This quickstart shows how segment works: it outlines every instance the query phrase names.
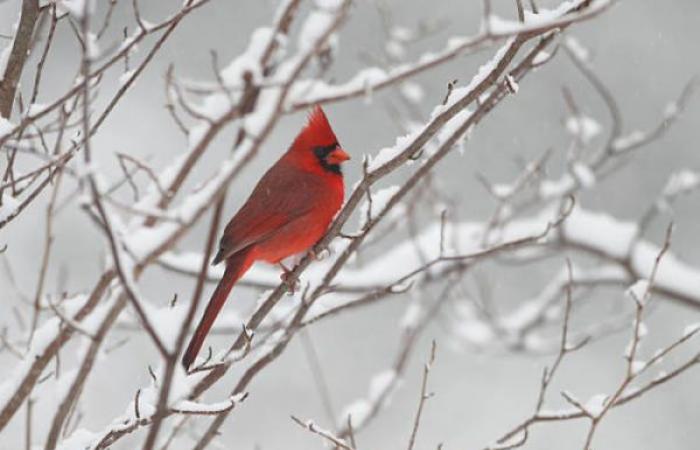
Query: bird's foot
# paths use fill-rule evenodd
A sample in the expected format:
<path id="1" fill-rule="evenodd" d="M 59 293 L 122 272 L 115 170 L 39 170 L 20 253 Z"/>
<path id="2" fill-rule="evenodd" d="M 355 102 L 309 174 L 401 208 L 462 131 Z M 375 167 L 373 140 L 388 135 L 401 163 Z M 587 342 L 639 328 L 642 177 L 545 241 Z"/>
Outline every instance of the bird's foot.
<path id="1" fill-rule="evenodd" d="M 292 276 L 292 271 L 280 263 L 279 264 L 283 271 L 280 275 L 280 280 L 287 286 L 287 290 L 290 295 L 295 293 L 298 287 L 299 282 Z"/>

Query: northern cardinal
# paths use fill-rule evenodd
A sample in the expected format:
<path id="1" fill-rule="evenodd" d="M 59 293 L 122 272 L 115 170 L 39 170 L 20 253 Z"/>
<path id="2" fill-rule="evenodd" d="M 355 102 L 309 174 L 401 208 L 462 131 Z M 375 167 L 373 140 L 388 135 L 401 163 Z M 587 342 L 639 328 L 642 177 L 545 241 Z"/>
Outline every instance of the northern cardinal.
<path id="1" fill-rule="evenodd" d="M 207 335 L 233 286 L 255 262 L 261 260 L 276 264 L 287 257 L 308 250 L 324 235 L 332 220 L 342 205 L 344 197 L 344 187 L 341 164 L 351 158 L 341 147 L 322 109 L 317 106 L 311 111 L 307 123 L 297 136 L 287 151 L 262 177 L 247 200 L 226 226 L 212 265 L 225 260 L 225 271 L 214 292 L 181 361 L 187 370 L 200 350 Z M 284 272 L 282 279 L 286 277 L 287 269 L 282 266 Z"/>

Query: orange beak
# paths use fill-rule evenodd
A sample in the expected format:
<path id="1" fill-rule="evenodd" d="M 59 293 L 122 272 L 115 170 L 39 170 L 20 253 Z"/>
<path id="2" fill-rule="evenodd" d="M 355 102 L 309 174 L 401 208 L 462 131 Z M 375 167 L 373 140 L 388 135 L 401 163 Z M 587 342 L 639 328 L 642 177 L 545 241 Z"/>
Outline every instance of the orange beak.
<path id="1" fill-rule="evenodd" d="M 326 158 L 327 162 L 334 165 L 339 164 L 351 159 L 349 155 L 342 149 L 342 148 L 338 147 L 330 153 Z"/>

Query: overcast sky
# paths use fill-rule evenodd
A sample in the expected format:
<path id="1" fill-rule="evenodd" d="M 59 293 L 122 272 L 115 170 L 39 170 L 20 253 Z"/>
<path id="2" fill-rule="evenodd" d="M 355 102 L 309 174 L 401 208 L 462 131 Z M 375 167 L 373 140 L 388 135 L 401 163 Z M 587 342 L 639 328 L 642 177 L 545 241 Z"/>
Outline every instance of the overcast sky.
<path id="1" fill-rule="evenodd" d="M 552 358 L 486 353 L 458 347 L 440 319 L 427 332 L 390 407 L 359 438 L 359 449 L 405 447 L 418 397 L 420 368 L 432 338 L 440 343 L 431 388 L 437 394 L 427 405 L 417 448 L 430 449 L 444 441 L 446 450 L 481 448 L 531 411 L 536 397 L 541 370 Z M 669 100 L 675 98 L 692 75 L 700 74 L 700 3 L 696 0 L 624 0 L 598 18 L 568 31 L 591 50 L 595 69 L 617 97 L 628 131 L 654 126 Z M 102 168 L 117 175 L 116 150 L 149 158 L 158 167 L 185 149 L 186 144 L 164 109 L 163 76 L 170 63 L 181 77 L 211 80 L 210 48 L 226 63 L 243 48 L 254 28 L 268 23 L 277 2 L 269 0 L 212 1 L 186 19 L 96 137 L 95 150 Z M 454 155 L 443 162 L 438 173 L 460 202 L 459 218 L 483 220 L 494 206 L 475 177 L 477 171 L 496 181 L 508 181 L 518 170 L 517 159 L 531 159 L 549 147 L 561 156 L 569 139 L 562 125 L 567 112 L 560 89 L 570 87 L 584 112 L 609 126 L 602 103 L 562 53 L 557 59 L 528 78 L 516 96 L 504 102 L 474 133 L 464 156 Z M 321 445 L 289 420 L 290 414 L 324 420 L 324 411 L 299 340 L 251 386 L 250 400 L 223 426 L 222 444 L 231 449 L 307 449 Z M 400 297 L 318 325 L 310 330 L 337 410 L 367 392 L 369 378 L 388 367 L 399 344 L 396 323 L 406 307 L 407 297 Z M 696 449 L 700 438 L 699 372 L 690 372 L 674 383 L 611 415 L 599 432 L 597 449 Z M 667 136 L 653 144 L 613 178 L 578 199 L 587 208 L 606 211 L 621 219 L 638 219 L 672 172 L 684 167 L 700 169 L 700 97 L 694 97 L 682 121 Z M 149 381 L 143 368 L 156 354 L 143 337 L 132 336 L 129 343 L 100 364 L 88 383 L 83 426 L 97 430 L 123 411 L 135 389 Z M 342 146 L 355 157 L 346 177 L 348 187 L 358 180 L 360 156 L 390 145 L 401 132 L 384 105 L 391 92 L 376 94 L 371 102 L 361 99 L 329 106 L 326 110 Z M 440 48 L 448 36 L 473 34 L 478 30 L 481 1 L 395 0 L 387 2 L 396 25 L 411 27 L 432 18 L 439 29 L 409 49 L 408 60 L 427 50 Z M 55 262 L 68 270 L 68 289 L 75 291 L 93 285 L 102 267 L 104 241 L 77 205 L 61 214 L 56 226 Z M 583 398 L 612 389 L 624 369 L 625 331 L 597 341 L 567 361 L 553 392 L 568 388 Z M 373 1 L 358 0 L 342 33 L 336 63 L 328 76 L 341 82 L 382 53 L 385 35 Z M 0 231 L 0 244 L 10 243 L 7 253 L 19 287 L 32 293 L 42 246 L 43 202 L 25 213 L 23 219 Z M 549 263 L 522 270 L 483 270 L 477 274 L 493 286 L 494 296 L 505 308 L 534 293 L 555 270 Z M 284 118 L 260 156 L 233 186 L 227 201 L 227 215 L 233 214 L 263 170 L 284 150 L 303 121 L 304 113 Z M 444 97 L 446 83 L 454 78 L 464 84 L 493 53 L 492 48 L 420 75 L 417 80 L 426 91 L 421 113 L 426 114 Z M 677 204 L 674 250 L 685 260 L 700 267 L 700 202 L 696 194 Z M 56 52 L 47 65 L 47 87 L 38 100 L 47 101 L 72 82 L 79 56 L 70 30 L 64 26 L 57 35 Z M 699 316 L 695 312 L 665 303 L 649 318 L 650 350 L 668 341 Z M 531 436 L 530 448 L 546 450 L 582 448 L 585 428 L 578 424 L 544 426 Z M 162 304 L 177 291 L 188 299 L 194 282 L 151 268 L 142 281 L 144 295 Z M 0 1 L 0 34 L 9 35 L 17 16 L 19 1 Z M 144 17 L 156 22 L 181 1 L 141 1 Z M 23 441 L 23 426 L 19 414 L 0 441 L 0 449 L 15 450 Z M 217 166 L 227 153 L 230 143 L 222 139 L 204 160 L 199 175 Z M 0 275 L 0 314 L 18 302 L 5 275 Z M 228 307 L 245 312 L 257 294 L 236 288 Z M 625 301 L 619 292 L 609 291 L 590 297 L 604 315 L 612 303 Z M 130 2 L 124 0 L 115 13 L 113 42 L 117 42 L 121 25 L 130 21 Z M 181 249 L 200 249 L 206 234 L 199 226 L 182 242 Z M 494 0 L 496 12 L 512 16 L 512 0 Z M 669 216 L 651 228 L 650 237 L 658 241 Z M 103 90 L 115 89 L 117 76 L 105 80 Z M 0 368 L 12 365 L 10 357 L 0 353 Z M 217 336 L 211 343 L 224 347 L 231 339 Z M 555 174 L 563 167 L 556 157 L 551 169 Z M 211 400 L 224 393 L 224 388 L 212 392 Z M 554 394 L 553 407 L 565 404 Z M 176 449 L 191 447 L 185 439 Z M 131 448 L 127 439 L 118 448 Z M 49 286 L 56 286 L 54 270 Z M 10 41 L 0 40 L 0 50 Z"/>

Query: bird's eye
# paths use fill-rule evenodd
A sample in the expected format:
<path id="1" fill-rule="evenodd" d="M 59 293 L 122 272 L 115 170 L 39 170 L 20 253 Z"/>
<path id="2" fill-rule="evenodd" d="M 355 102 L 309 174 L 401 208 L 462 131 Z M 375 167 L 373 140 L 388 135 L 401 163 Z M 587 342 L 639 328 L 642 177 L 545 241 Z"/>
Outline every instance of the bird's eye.
<path id="1" fill-rule="evenodd" d="M 330 145 L 315 147 L 313 150 L 322 168 L 330 172 L 337 174 L 341 174 L 340 164 L 339 163 L 343 161 L 335 161 L 332 157 L 337 150 L 341 150 L 339 144 L 336 142 Z"/>
<path id="2" fill-rule="evenodd" d="M 338 147 L 338 143 L 334 143 L 332 144 L 327 146 L 323 146 L 315 147 L 314 150 L 315 155 L 321 160 L 325 160 L 326 157 L 334 150 Z"/>

